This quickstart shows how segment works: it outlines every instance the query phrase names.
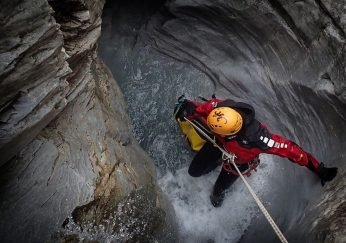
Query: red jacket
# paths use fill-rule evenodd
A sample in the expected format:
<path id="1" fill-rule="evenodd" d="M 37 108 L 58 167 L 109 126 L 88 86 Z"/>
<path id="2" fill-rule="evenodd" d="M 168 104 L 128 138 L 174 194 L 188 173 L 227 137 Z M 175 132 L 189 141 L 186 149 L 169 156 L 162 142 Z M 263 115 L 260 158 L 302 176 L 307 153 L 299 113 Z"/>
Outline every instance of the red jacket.
<path id="1" fill-rule="evenodd" d="M 231 100 L 225 100 L 223 101 L 215 98 L 207 102 L 203 103 L 192 102 L 195 104 L 195 114 L 189 117 L 191 119 L 198 117 L 205 121 L 208 115 L 214 108 L 227 106 L 232 108 L 239 112 L 243 119 L 243 127 L 235 136 L 223 138 L 216 136 L 226 150 L 236 155 L 236 163 L 241 164 L 247 163 L 258 157 L 260 153 L 272 154 L 287 158 L 291 161 L 300 165 L 308 167 L 312 171 L 316 172 L 320 165 L 316 158 L 315 158 L 292 141 L 286 139 L 279 135 L 270 133 L 265 125 L 264 125 L 255 119 L 255 112 L 253 107 L 248 104 L 240 102 L 235 102 Z"/>

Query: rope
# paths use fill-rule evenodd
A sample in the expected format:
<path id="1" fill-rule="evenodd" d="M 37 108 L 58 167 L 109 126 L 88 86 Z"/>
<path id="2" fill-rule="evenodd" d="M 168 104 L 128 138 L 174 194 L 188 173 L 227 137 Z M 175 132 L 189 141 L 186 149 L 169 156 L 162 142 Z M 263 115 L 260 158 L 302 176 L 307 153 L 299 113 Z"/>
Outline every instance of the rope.
<path id="1" fill-rule="evenodd" d="M 236 165 L 234 161 L 236 157 L 235 154 L 227 152 L 227 151 L 219 146 L 216 142 L 216 141 L 211 138 L 201 129 L 188 119 L 184 117 L 186 121 L 187 121 L 196 129 L 202 134 L 204 135 L 206 139 L 210 141 L 215 146 L 219 148 L 230 160 L 237 171 L 239 175 L 245 184 L 247 188 L 257 204 L 260 209 L 264 215 L 282 243 L 288 243 L 287 239 L 285 237 L 280 230 L 262 203 L 255 193 L 242 174 Z"/>

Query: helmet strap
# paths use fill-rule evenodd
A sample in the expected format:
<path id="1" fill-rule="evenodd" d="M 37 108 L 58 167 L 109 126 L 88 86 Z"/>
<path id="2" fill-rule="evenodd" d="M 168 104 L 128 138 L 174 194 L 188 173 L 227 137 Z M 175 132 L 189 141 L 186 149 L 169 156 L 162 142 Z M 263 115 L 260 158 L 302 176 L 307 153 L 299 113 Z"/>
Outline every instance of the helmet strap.
<path id="1" fill-rule="evenodd" d="M 230 141 L 237 137 L 237 135 L 230 135 L 223 137 L 225 141 Z"/>

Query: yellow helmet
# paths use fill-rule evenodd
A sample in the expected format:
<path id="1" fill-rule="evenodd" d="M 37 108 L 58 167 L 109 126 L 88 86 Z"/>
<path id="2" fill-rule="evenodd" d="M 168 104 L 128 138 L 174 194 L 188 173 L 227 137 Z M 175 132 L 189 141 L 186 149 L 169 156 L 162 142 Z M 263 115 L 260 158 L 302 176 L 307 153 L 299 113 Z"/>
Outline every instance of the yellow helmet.
<path id="1" fill-rule="evenodd" d="M 211 130 L 216 133 L 218 134 L 227 136 L 228 135 L 233 135 L 239 132 L 242 127 L 243 121 L 243 120 L 241 116 L 238 112 L 233 109 L 229 107 L 220 107 L 212 110 L 209 114 L 207 118 L 207 123 Z"/>

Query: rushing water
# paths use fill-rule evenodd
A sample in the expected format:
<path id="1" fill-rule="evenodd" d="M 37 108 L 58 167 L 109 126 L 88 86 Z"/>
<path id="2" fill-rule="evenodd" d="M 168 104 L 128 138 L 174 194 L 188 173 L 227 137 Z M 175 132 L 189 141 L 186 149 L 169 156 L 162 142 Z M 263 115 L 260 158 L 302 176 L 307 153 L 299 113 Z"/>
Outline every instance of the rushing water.
<path id="1" fill-rule="evenodd" d="M 159 176 L 159 184 L 172 202 L 179 222 L 181 242 L 253 242 L 254 236 L 260 242 L 275 242 L 277 239 L 240 180 L 232 185 L 221 208 L 213 208 L 209 201 L 209 195 L 217 176 L 218 170 L 199 178 L 192 178 L 186 172 L 193 155 L 183 139 L 173 118 L 173 108 L 177 98 L 182 94 L 195 100 L 200 95 L 208 98 L 214 93 L 220 98 L 230 98 L 250 103 L 255 107 L 258 119 L 264 122 L 273 132 L 280 133 L 295 141 L 324 161 L 331 165 L 338 165 L 345 156 L 345 143 L 342 139 L 345 135 L 345 112 L 341 103 L 324 91 L 329 89 L 328 84 L 319 86 L 320 90 L 318 94 L 305 86 L 305 80 L 291 82 L 290 78 L 299 72 L 290 59 L 292 54 L 304 56 L 300 51 L 300 45 L 277 23 L 275 18 L 257 14 L 256 9 L 249 7 L 246 13 L 229 6 L 222 5 L 222 1 L 199 6 L 197 1 L 173 1 L 169 7 L 170 13 L 162 10 L 162 1 L 154 1 L 143 3 L 139 1 L 130 1 L 126 3 L 113 3 L 106 6 L 103 19 L 102 34 L 99 44 L 99 53 L 112 72 L 124 92 L 135 136 L 143 147 L 155 161 Z M 305 213 L 321 190 L 318 179 L 306 169 L 292 164 L 288 160 L 268 155 L 262 155 L 259 170 L 248 179 L 283 232 L 293 239 L 295 235 L 303 235 L 309 239 L 309 235 L 304 235 L 304 230 L 296 227 L 304 218 Z M 277 40 L 271 41 L 271 32 L 262 26 L 269 26 L 276 29 Z M 276 47 L 280 41 L 285 42 L 280 48 Z"/>

